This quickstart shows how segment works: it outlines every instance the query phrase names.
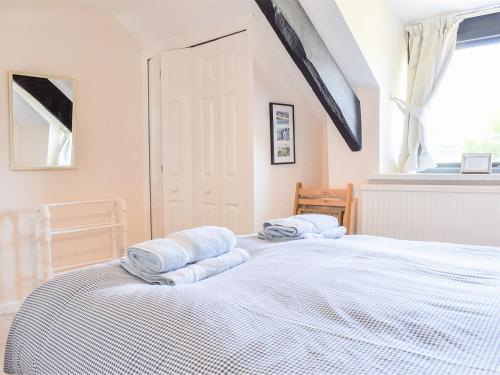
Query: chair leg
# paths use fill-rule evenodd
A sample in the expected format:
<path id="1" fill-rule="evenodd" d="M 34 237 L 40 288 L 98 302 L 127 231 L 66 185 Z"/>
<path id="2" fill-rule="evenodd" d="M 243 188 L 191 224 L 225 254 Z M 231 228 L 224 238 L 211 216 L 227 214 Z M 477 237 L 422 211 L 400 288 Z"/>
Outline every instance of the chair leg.
<path id="1" fill-rule="evenodd" d="M 348 230 L 348 234 L 356 234 L 357 230 L 357 217 L 358 203 L 358 199 L 354 198 L 351 205 L 351 214 L 349 226 Z"/>
<path id="2" fill-rule="evenodd" d="M 301 188 L 302 190 L 302 184 L 301 182 L 297 182 L 296 187 L 295 199 L 294 206 L 294 213 L 292 214 L 297 215 L 298 213 L 298 208 L 299 192 Z"/>

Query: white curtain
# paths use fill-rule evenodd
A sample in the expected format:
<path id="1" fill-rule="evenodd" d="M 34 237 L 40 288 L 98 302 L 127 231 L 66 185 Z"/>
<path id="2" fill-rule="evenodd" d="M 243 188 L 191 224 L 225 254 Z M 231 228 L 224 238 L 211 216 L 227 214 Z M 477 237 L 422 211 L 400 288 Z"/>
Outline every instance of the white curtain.
<path id="1" fill-rule="evenodd" d="M 62 140 L 60 144 L 60 149 L 57 156 L 57 165 L 62 166 L 71 166 L 72 158 L 72 132 L 68 130 L 69 131 L 66 131 Z"/>
<path id="2" fill-rule="evenodd" d="M 425 125 L 427 108 L 442 79 L 455 50 L 456 44 L 458 27 L 463 18 L 459 16 L 453 16 L 428 21 L 408 27 L 409 38 L 408 42 L 409 52 L 409 57 L 407 91 L 407 102 L 394 97 L 395 102 L 406 113 L 404 135 L 400 157 L 400 169 L 405 172 L 421 171 L 435 166 L 427 146 Z"/>
<path id="3" fill-rule="evenodd" d="M 72 132 L 64 126 L 55 122 L 50 124 L 49 134 L 48 149 L 47 164 L 50 166 L 71 166 L 72 158 Z"/>

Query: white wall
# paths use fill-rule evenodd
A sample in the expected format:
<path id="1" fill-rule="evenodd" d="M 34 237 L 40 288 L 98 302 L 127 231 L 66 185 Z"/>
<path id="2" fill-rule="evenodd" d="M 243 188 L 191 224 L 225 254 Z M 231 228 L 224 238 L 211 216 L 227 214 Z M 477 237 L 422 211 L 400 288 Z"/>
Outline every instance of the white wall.
<path id="1" fill-rule="evenodd" d="M 129 229 L 129 242 L 136 242 L 149 237 L 149 226 L 147 176 L 147 165 L 142 117 L 142 49 L 132 36 L 112 17 L 75 4 L 56 2 L 1 2 L 0 7 L 0 43 L 3 52 L 0 61 L 0 102 L 2 106 L 0 113 L 0 304 L 20 298 L 31 288 L 34 265 L 33 210 L 37 202 L 65 201 L 108 198 L 122 196 L 128 205 Z M 77 169 L 60 171 L 9 171 L 7 71 L 29 72 L 74 78 L 76 83 Z M 74 249 L 75 241 L 62 240 L 61 255 Z M 103 250 L 92 245 L 91 251 L 98 252 Z"/>
<path id="2" fill-rule="evenodd" d="M 286 51 L 259 9 L 254 14 L 252 26 L 253 46 L 253 117 L 254 145 L 254 175 L 255 225 L 258 229 L 266 219 L 292 215 L 296 182 L 301 181 L 306 186 L 323 186 L 327 183 L 324 112 L 310 87 Z M 269 102 L 293 104 L 295 116 L 296 164 L 280 165 L 271 165 L 270 146 L 270 129 Z"/>
<path id="3" fill-rule="evenodd" d="M 357 87 L 356 91 L 361 101 L 363 130 L 363 148 L 361 152 L 355 153 L 350 153 L 337 133 L 330 132 L 328 140 L 329 146 L 329 159 L 330 183 L 337 185 L 352 181 L 358 184 L 365 182 L 368 175 L 395 172 L 397 168 L 397 161 L 401 140 L 403 119 L 402 115 L 391 100 L 393 96 L 404 97 L 405 93 L 406 51 L 406 43 L 403 23 L 396 15 L 390 7 L 387 0 L 335 0 L 357 43 L 377 83 L 378 91 L 371 88 Z"/>
<path id="4" fill-rule="evenodd" d="M 326 129 L 327 133 L 328 161 L 328 180 L 329 186 L 344 186 L 348 183 L 353 183 L 355 188 L 355 195 L 359 197 L 359 188 L 361 184 L 365 183 L 367 175 L 373 175 L 378 173 L 379 163 L 378 155 L 379 149 L 379 114 L 380 106 L 378 89 L 356 89 L 356 93 L 361 103 L 362 130 L 363 138 L 363 149 L 359 152 L 352 152 L 347 145 L 340 134 L 335 127 L 330 118 L 327 119 L 327 125 Z"/>

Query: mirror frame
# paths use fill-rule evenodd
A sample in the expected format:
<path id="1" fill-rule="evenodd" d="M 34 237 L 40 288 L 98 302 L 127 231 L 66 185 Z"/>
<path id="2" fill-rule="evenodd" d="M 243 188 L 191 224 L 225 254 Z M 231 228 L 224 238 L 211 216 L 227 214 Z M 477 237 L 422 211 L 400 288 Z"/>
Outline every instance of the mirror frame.
<path id="1" fill-rule="evenodd" d="M 77 169 L 77 137 L 76 114 L 76 81 L 75 79 L 58 76 L 14 71 L 8 71 L 8 87 L 9 109 L 9 138 L 10 160 L 10 171 L 24 171 L 63 170 L 72 170 Z M 55 79 L 71 81 L 73 89 L 72 127 L 72 162 L 70 166 L 55 166 L 33 167 L 26 167 L 16 166 L 14 158 L 14 124 L 13 101 L 13 75 L 22 75 L 40 78 Z"/>

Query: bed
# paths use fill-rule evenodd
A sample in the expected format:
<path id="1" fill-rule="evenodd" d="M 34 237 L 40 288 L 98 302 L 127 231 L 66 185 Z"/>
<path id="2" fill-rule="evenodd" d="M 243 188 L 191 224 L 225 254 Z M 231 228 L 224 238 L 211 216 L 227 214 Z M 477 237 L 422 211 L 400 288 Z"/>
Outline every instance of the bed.
<path id="1" fill-rule="evenodd" d="M 28 297 L 14 321 L 7 342 L 4 371 L 10 374 L 146 374 L 177 373 L 216 374 L 223 373 L 268 374 L 500 374 L 500 248 L 467 246 L 438 243 L 402 241 L 366 236 L 347 236 L 339 240 L 314 239 L 269 244 L 250 235 L 239 238 L 239 245 L 251 253 L 250 261 L 224 273 L 197 283 L 174 287 L 150 285 L 128 274 L 114 261 L 64 274 L 38 288 Z"/>

